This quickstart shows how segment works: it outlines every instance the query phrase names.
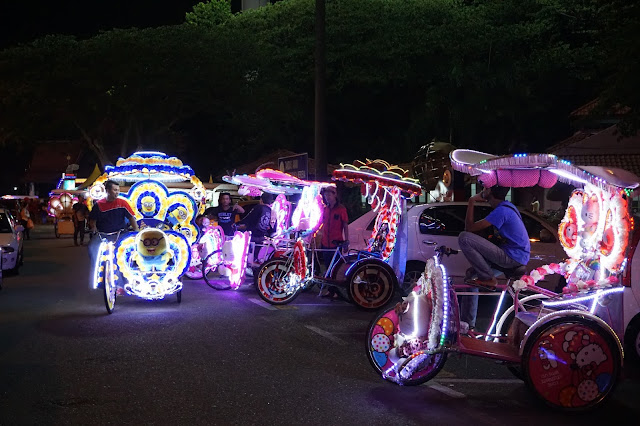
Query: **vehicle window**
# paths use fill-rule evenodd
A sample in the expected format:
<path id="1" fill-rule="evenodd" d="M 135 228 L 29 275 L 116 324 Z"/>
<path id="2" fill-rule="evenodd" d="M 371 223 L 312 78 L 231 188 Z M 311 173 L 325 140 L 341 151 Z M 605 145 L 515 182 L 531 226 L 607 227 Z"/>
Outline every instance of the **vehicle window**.
<path id="1" fill-rule="evenodd" d="M 0 213 L 0 233 L 10 233 L 13 231 L 12 230 L 8 215 L 4 213 Z"/>
<path id="2" fill-rule="evenodd" d="M 419 218 L 419 229 L 422 234 L 441 235 L 458 236 L 464 229 L 464 220 L 466 212 L 466 206 L 438 206 L 425 209 L 421 214 Z"/>
<path id="3" fill-rule="evenodd" d="M 522 214 L 522 219 L 530 239 L 533 242 L 537 242 L 541 241 L 547 243 L 556 243 L 556 235 L 550 232 L 547 232 L 547 228 L 544 227 L 541 222 L 530 216 L 526 214 Z"/>

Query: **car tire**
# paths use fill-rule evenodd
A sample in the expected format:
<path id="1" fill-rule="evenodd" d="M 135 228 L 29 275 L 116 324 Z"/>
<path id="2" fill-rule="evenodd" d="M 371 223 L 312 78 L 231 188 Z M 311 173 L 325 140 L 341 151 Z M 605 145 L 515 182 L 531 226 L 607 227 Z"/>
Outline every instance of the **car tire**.
<path id="1" fill-rule="evenodd" d="M 403 281 L 399 289 L 403 294 L 401 295 L 405 296 L 410 293 L 425 269 L 426 263 L 421 261 L 411 261 L 407 262 Z"/>

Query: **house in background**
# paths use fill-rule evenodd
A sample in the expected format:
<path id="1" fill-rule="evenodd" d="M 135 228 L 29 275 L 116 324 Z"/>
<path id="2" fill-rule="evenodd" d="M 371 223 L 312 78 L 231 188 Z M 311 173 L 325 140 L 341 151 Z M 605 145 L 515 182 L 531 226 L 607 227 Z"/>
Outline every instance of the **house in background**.
<path id="1" fill-rule="evenodd" d="M 595 117 L 592 112 L 597 105 L 597 99 L 572 112 L 571 117 L 573 125 L 577 130 L 572 136 L 548 148 L 547 152 L 567 160 L 576 165 L 612 167 L 626 170 L 640 177 L 640 132 L 630 136 L 622 136 L 617 128 L 617 124 L 626 111 L 622 108 L 611 112 L 605 116 Z M 633 210 L 638 211 L 640 197 L 636 196 L 633 201 Z"/>
<path id="2" fill-rule="evenodd" d="M 83 142 L 63 140 L 64 141 L 49 141 L 39 142 L 34 148 L 30 160 L 23 178 L 23 182 L 25 186 L 34 188 L 35 195 L 43 196 L 47 196 L 50 190 L 55 189 L 62 176 L 70 165 L 78 165 L 78 168 L 73 171 L 78 176 L 86 176 L 90 175 L 95 166 L 95 160 Z"/>

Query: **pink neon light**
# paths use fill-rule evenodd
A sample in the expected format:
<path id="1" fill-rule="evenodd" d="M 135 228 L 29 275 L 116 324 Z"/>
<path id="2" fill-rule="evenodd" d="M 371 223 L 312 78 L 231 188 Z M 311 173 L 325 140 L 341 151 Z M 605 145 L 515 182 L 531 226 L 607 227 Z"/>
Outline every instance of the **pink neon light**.
<path id="1" fill-rule="evenodd" d="M 251 232 L 244 232 L 236 231 L 231 242 L 232 248 L 233 258 L 230 263 L 225 265 L 230 271 L 231 273 L 229 277 L 231 288 L 235 290 L 239 287 L 244 276 L 247 263 L 247 259 L 250 237 Z"/>
<path id="2" fill-rule="evenodd" d="M 310 186 L 303 189 L 302 195 L 297 207 L 294 211 L 291 219 L 292 225 L 296 230 L 301 231 L 316 232 L 322 222 L 323 204 L 321 195 L 319 193 L 319 188 L 316 186 Z"/>
<path id="3" fill-rule="evenodd" d="M 282 182 L 286 182 L 290 183 L 301 184 L 305 182 L 296 177 L 292 175 L 278 170 L 270 169 L 263 169 L 256 172 L 256 177 L 264 179 L 274 180 Z"/>
<path id="4" fill-rule="evenodd" d="M 284 194 L 279 194 L 276 198 L 274 202 L 271 207 L 272 211 L 272 215 L 275 219 L 275 235 L 279 236 L 283 234 L 287 228 L 289 219 L 291 215 L 291 204 L 286 198 Z"/>

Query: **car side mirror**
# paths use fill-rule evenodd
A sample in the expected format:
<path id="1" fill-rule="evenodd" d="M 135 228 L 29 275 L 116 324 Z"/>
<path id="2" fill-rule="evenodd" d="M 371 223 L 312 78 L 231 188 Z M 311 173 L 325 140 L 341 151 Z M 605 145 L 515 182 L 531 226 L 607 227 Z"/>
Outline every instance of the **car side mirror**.
<path id="1" fill-rule="evenodd" d="M 551 243 L 555 242 L 555 238 L 554 237 L 550 231 L 546 229 L 542 229 L 540 232 L 540 242 L 547 243 Z"/>
<path id="2" fill-rule="evenodd" d="M 25 229 L 23 225 L 17 225 L 15 228 L 17 232 L 23 232 Z"/>

